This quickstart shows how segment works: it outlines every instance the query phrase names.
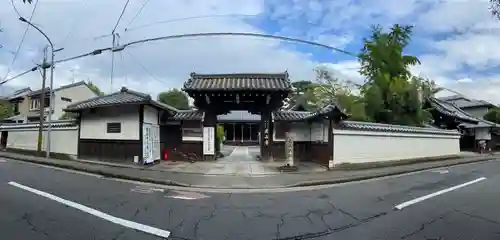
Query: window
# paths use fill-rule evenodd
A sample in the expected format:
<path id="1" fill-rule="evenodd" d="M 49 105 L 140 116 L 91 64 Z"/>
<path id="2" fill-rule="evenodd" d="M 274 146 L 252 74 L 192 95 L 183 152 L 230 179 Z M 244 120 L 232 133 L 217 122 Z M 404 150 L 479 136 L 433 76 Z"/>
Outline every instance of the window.
<path id="1" fill-rule="evenodd" d="M 32 99 L 30 103 L 30 110 L 38 110 L 40 107 L 40 99 Z"/>
<path id="2" fill-rule="evenodd" d="M 20 113 L 19 112 L 19 103 L 15 103 L 14 106 L 13 112 L 16 114 Z"/>
<path id="3" fill-rule="evenodd" d="M 121 133 L 121 123 L 119 122 L 115 122 L 111 123 L 107 123 L 107 133 Z"/>
<path id="4" fill-rule="evenodd" d="M 202 141 L 203 137 L 203 133 L 202 128 L 182 128 L 182 140 L 185 141 Z"/>
<path id="5" fill-rule="evenodd" d="M 72 99 L 64 97 L 61 97 L 61 100 L 64 101 L 68 102 L 72 102 Z"/>

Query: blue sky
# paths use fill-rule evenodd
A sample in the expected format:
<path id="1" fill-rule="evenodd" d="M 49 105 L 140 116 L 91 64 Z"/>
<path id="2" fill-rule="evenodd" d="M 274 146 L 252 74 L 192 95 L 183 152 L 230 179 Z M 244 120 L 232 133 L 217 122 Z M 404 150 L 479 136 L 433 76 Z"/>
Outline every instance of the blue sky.
<path id="1" fill-rule="evenodd" d="M 500 104 L 500 82 L 497 67 L 500 63 L 500 22 L 489 15 L 487 0 L 387 0 L 382 3 L 378 0 L 191 0 L 149 1 L 140 14 L 136 15 L 144 1 L 139 0 L 130 2 L 117 29 L 122 37 L 121 42 L 166 35 L 203 32 L 247 32 L 272 34 L 314 41 L 344 49 L 351 52 L 359 52 L 363 37 L 369 36 L 370 26 L 376 23 L 389 28 L 393 23 L 415 25 L 413 40 L 406 53 L 420 57 L 422 65 L 412 68 L 413 73 L 434 79 L 440 84 L 474 98 L 480 98 Z M 168 88 L 180 87 L 191 71 L 213 73 L 240 72 L 280 72 L 288 70 L 293 80 L 314 79 L 313 68 L 321 64 L 330 67 L 338 77 L 352 80 L 363 81 L 357 72 L 358 64 L 355 58 L 339 53 L 316 47 L 272 40 L 236 37 L 213 37 L 208 38 L 173 40 L 135 46 L 115 55 L 114 76 L 112 87 L 110 81 L 111 57 L 109 53 L 94 57 L 77 60 L 58 65 L 56 72 L 56 85 L 69 83 L 74 78 L 81 80 L 91 79 L 106 92 L 117 90 L 122 86 L 153 94 Z M 102 47 L 110 46 L 110 37 L 94 41 L 94 37 L 110 33 L 126 0 L 101 1 L 97 0 L 41 0 L 33 19 L 51 37 L 58 47 L 66 47 L 56 57 L 64 58 Z M 31 30 L 23 44 L 17 62 L 11 67 L 12 54 L 0 49 L 0 78 L 11 68 L 13 75 L 28 68 L 41 59 L 41 50 L 46 43 L 39 34 Z M 0 34 L 0 41 L 5 48 L 14 50 L 18 45 L 25 27 L 17 18 L 9 1 L 1 1 L 0 6 L 0 20 L 4 32 Z M 248 17 L 218 17 L 178 21 L 125 32 L 124 29 L 168 20 L 208 15 L 244 15 Z M 39 87 L 39 74 L 33 73 L 6 84 L 12 88 L 26 86 Z M 34 5 L 15 3 L 22 15 L 28 17 Z"/>

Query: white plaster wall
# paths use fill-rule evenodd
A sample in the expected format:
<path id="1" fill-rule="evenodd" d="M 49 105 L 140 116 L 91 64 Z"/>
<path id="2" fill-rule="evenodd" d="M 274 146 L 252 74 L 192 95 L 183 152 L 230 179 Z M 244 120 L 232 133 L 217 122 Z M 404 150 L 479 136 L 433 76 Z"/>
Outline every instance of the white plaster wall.
<path id="1" fill-rule="evenodd" d="M 78 127 L 72 128 L 53 128 L 51 134 L 51 152 L 66 154 L 75 156 L 76 157 L 78 149 Z M 7 148 L 11 148 L 27 150 L 37 150 L 38 128 L 31 128 L 25 129 L 8 130 Z M 45 141 L 47 136 L 47 131 L 44 131 L 43 134 L 42 146 L 42 150 L 46 150 L 46 145 Z"/>
<path id="2" fill-rule="evenodd" d="M 96 97 L 98 96 L 85 85 L 84 84 L 76 86 L 59 90 L 54 92 L 54 103 L 55 101 L 54 109 L 54 113 L 51 118 L 56 120 L 60 118 L 64 113 L 63 109 L 64 109 L 70 104 L 86 100 L 92 98 Z M 72 100 L 71 102 L 61 100 L 61 96 L 62 97 L 68 98 Z"/>
<path id="3" fill-rule="evenodd" d="M 311 129 L 308 124 L 304 123 L 290 123 L 290 129 L 289 133 L 292 137 L 294 141 L 311 141 Z M 273 134 L 273 138 L 275 142 L 285 141 L 285 139 L 283 138 L 276 138 L 276 128 L 274 128 Z"/>
<path id="4" fill-rule="evenodd" d="M 491 140 L 491 137 L 490 128 L 475 128 L 474 131 L 475 135 L 475 139 L 478 140 Z"/>
<path id="5" fill-rule="evenodd" d="M 116 139 L 139 140 L 139 129 L 140 125 L 139 120 L 139 105 L 121 105 L 123 106 L 118 106 L 96 109 L 95 113 L 86 112 L 82 114 L 80 139 Z M 107 133 L 107 122 L 121 122 L 121 133 Z"/>
<path id="6" fill-rule="evenodd" d="M 158 110 L 150 106 L 144 106 L 144 123 L 149 123 L 154 125 L 158 125 Z"/>
<path id="7" fill-rule="evenodd" d="M 484 115 L 488 112 L 488 108 L 486 107 L 482 107 L 480 108 L 468 108 L 464 109 L 464 111 L 473 116 L 478 118 L 483 119 Z"/>
<path id="8" fill-rule="evenodd" d="M 410 159 L 430 157 L 434 157 L 456 155 L 460 154 L 459 141 L 460 135 L 456 135 L 429 133 L 424 134 L 408 133 L 382 132 L 373 132 L 353 130 L 340 130 L 334 129 L 334 164 L 349 163 L 361 163 Z"/>

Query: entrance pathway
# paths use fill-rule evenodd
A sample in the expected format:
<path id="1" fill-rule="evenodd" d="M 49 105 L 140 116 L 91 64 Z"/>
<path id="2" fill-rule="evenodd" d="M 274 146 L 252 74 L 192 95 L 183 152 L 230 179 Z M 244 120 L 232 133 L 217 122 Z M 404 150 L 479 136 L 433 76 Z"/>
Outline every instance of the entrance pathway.
<path id="1" fill-rule="evenodd" d="M 253 176 L 255 177 L 268 175 L 281 174 L 276 168 L 285 164 L 279 161 L 273 162 L 265 162 L 257 161 L 257 157 L 260 153 L 260 149 L 259 146 L 224 146 L 220 151 L 226 156 L 214 162 L 197 162 L 193 163 L 183 162 L 174 162 L 166 161 L 151 167 L 153 169 L 165 171 L 169 171 L 189 173 L 194 173 L 208 175 L 221 175 L 244 176 Z M 327 169 L 315 163 L 301 163 L 299 170 L 300 173 L 324 172 Z"/>

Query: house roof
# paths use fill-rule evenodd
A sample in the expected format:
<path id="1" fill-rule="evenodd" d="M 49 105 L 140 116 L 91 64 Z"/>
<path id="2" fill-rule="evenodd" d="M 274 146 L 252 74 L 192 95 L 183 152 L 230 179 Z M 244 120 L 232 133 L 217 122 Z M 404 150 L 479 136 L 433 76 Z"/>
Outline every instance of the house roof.
<path id="1" fill-rule="evenodd" d="M 291 85 L 288 74 L 287 72 L 270 74 L 266 73 L 246 73 L 224 74 L 199 74 L 192 72 L 190 78 L 184 85 L 183 91 L 203 91 L 226 90 L 257 90 L 280 91 L 291 91 Z"/>
<path id="2" fill-rule="evenodd" d="M 12 100 L 23 97 L 27 95 L 31 92 L 31 90 L 28 86 L 28 88 L 24 88 L 16 91 L 11 95 L 7 97 L 7 100 Z"/>
<path id="3" fill-rule="evenodd" d="M 453 104 L 460 108 L 465 108 L 484 107 L 495 107 L 497 106 L 493 104 L 483 100 L 470 99 L 462 95 L 454 95 L 446 97 L 439 98 L 439 99 Z"/>
<path id="4" fill-rule="evenodd" d="M 118 92 L 117 92 L 103 96 L 100 96 L 83 101 L 68 105 L 65 111 L 71 112 L 75 112 L 87 109 L 113 106 L 125 104 L 145 104 L 152 105 L 161 109 L 167 110 L 175 112 L 180 111 L 175 108 L 166 104 L 164 104 L 154 100 L 152 100 L 150 95 L 134 91 L 124 87 Z"/>
<path id="5" fill-rule="evenodd" d="M 239 122 L 243 121 L 248 122 L 257 122 L 261 120 L 261 116 L 258 114 L 254 114 L 250 113 L 247 111 L 232 111 L 227 114 L 223 115 L 218 115 L 217 117 L 219 121 L 232 122 Z"/>
<path id="6" fill-rule="evenodd" d="M 347 115 L 342 112 L 335 104 L 330 104 L 314 112 L 302 111 L 292 111 L 288 110 L 271 112 L 274 120 L 279 121 L 296 121 L 311 120 L 320 117 L 325 116 L 336 111 L 340 114 L 343 119 L 347 118 Z M 237 113 L 225 115 L 219 115 L 218 118 L 219 121 L 246 121 L 244 122 L 259 121 L 260 119 L 260 115 L 250 114 L 246 112 L 242 113 L 244 111 L 233 111 Z M 174 120 L 201 120 L 204 112 L 197 110 L 178 110 L 173 117 Z"/>
<path id="7" fill-rule="evenodd" d="M 78 86 L 83 85 L 87 85 L 88 88 L 88 86 L 88 84 L 84 81 L 80 81 L 78 82 L 66 85 L 61 86 L 58 88 L 56 88 L 53 90 L 54 92 Z M 34 96 L 42 93 L 42 89 L 37 89 L 39 90 L 32 91 L 28 94 L 26 95 L 29 96 Z M 49 90 L 50 92 L 50 87 L 46 87 L 45 90 L 45 91 L 48 95 Z M 95 96 L 99 95 L 99 93 L 94 91 L 94 89 L 90 88 L 89 89 L 92 91 L 97 95 Z"/>
<path id="8" fill-rule="evenodd" d="M 363 122 L 353 121 L 341 121 L 338 127 L 344 129 L 348 129 L 368 131 L 378 131 L 399 132 L 410 133 L 443 134 L 457 135 L 460 133 L 455 130 L 445 130 L 434 127 L 419 127 L 398 125 L 375 123 Z"/>
<path id="9" fill-rule="evenodd" d="M 480 120 L 470 115 L 453 104 L 434 97 L 429 97 L 428 100 L 429 104 L 437 111 L 442 114 L 446 116 L 454 118 L 460 121 L 467 122 L 465 123 L 478 124 Z"/>

